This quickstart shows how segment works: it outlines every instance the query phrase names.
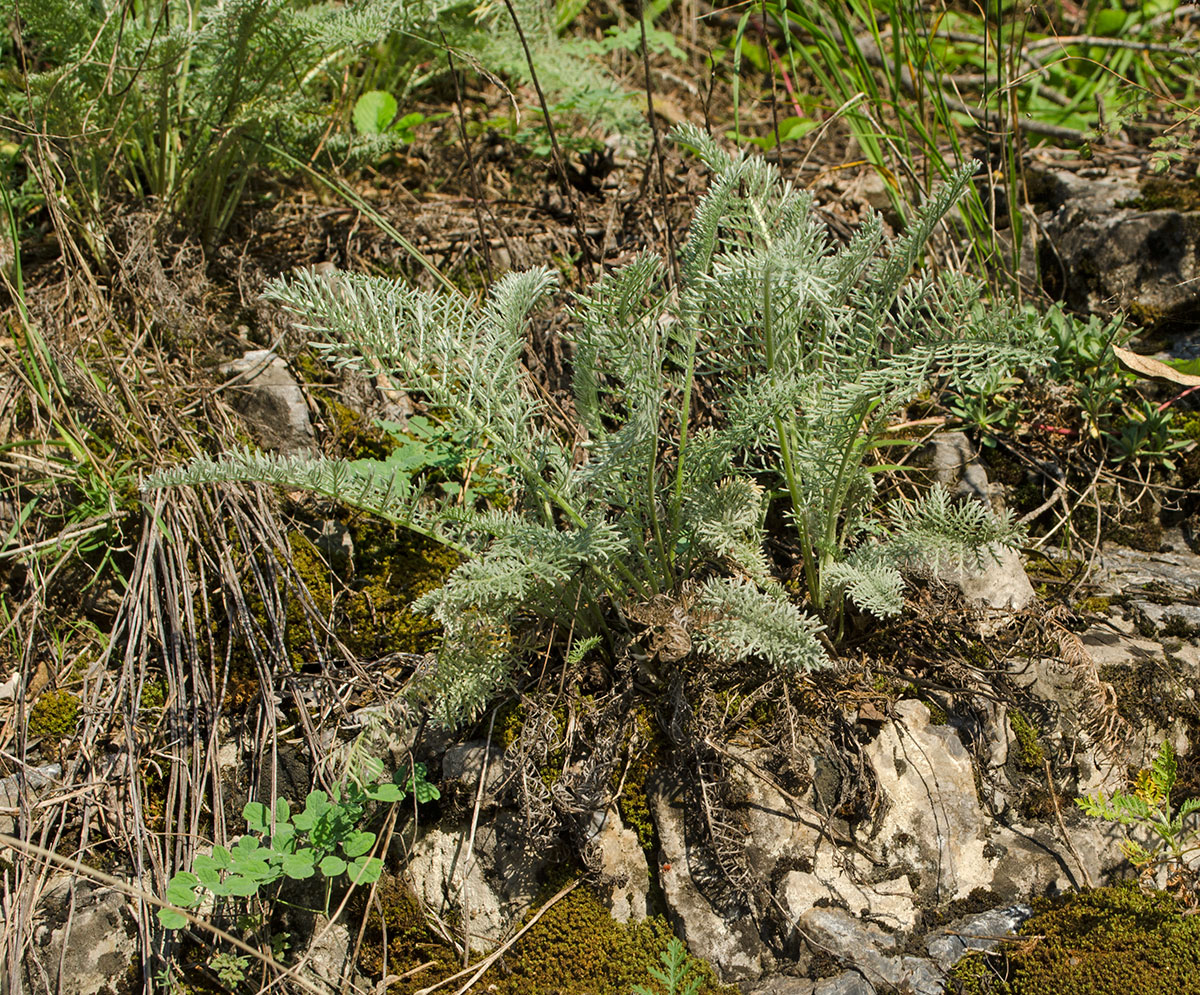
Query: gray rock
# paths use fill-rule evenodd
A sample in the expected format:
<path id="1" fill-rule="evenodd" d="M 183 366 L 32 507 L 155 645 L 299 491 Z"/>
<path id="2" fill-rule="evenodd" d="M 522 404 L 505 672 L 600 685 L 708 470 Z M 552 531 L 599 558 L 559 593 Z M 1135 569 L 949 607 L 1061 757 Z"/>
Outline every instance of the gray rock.
<path id="1" fill-rule="evenodd" d="M 861 975 L 854 971 L 846 971 L 836 976 L 820 980 L 814 986 L 813 995 L 876 995 L 876 989 Z"/>
<path id="2" fill-rule="evenodd" d="M 969 562 L 960 567 L 944 566 L 935 571 L 935 576 L 944 583 L 957 587 L 967 599 L 989 608 L 1000 610 L 1021 610 L 1034 599 L 1035 594 L 1018 553 L 1006 547 L 984 556 L 979 564 Z M 986 471 L 969 439 L 962 432 L 938 433 L 914 454 L 913 464 L 925 470 L 930 483 L 946 486 L 957 499 L 977 501 L 992 509 L 991 488 Z"/>
<path id="3" fill-rule="evenodd" d="M 221 367 L 221 372 L 229 378 L 223 388 L 235 409 L 243 416 L 251 433 L 262 448 L 286 453 L 312 452 L 315 448 L 315 437 L 304 392 L 281 358 L 269 350 L 250 350 L 239 359 Z"/>
<path id="4" fill-rule="evenodd" d="M 751 990 L 750 995 L 814 995 L 815 981 L 805 978 L 799 978 L 784 976 L 775 976 L 762 981 Z"/>
<path id="5" fill-rule="evenodd" d="M 355 937 L 351 935 L 350 927 L 345 923 L 339 921 L 331 923 L 325 916 L 317 916 L 312 929 L 312 939 L 304 953 L 306 964 L 305 979 L 319 990 L 332 995 L 346 991 L 361 990 L 369 987 L 354 968 L 352 955 Z"/>
<path id="6" fill-rule="evenodd" d="M 871 924 L 861 922 L 842 909 L 831 907 L 809 909 L 801 918 L 798 931 L 814 951 L 823 951 L 850 965 L 877 989 L 909 991 L 915 995 L 943 995 L 942 976 L 930 960 L 902 954 L 896 937 Z"/>
<path id="7" fill-rule="evenodd" d="M 902 700 L 894 706 L 895 720 L 885 724 L 865 750 L 886 803 L 873 840 L 884 849 L 889 866 L 906 865 L 919 874 L 918 891 L 937 904 L 967 895 L 973 888 L 990 886 L 993 872 L 985 855 L 986 822 L 977 796 L 972 758 L 952 727 L 931 725 L 929 709 L 917 700 Z"/>
<path id="8" fill-rule="evenodd" d="M 418 898 L 441 915 L 456 910 L 469 925 L 471 949 L 486 952 L 502 939 L 511 925 L 533 907 L 542 870 L 558 856 L 554 852 L 526 847 L 520 821 L 509 811 L 502 809 L 477 825 L 473 847 L 468 851 L 470 823 L 431 828 L 416 844 L 404 875 Z"/>
<path id="9" fill-rule="evenodd" d="M 1130 599 L 1129 606 L 1142 631 L 1161 635 L 1193 639 L 1200 635 L 1200 605 L 1172 602 L 1164 604 L 1159 601 L 1151 601 L 1143 599 Z"/>
<path id="10" fill-rule="evenodd" d="M 1007 908 L 991 910 L 977 915 L 963 918 L 928 935 L 926 939 L 926 951 L 942 971 L 948 971 L 969 951 L 991 951 L 1006 937 L 1012 935 L 1018 926 L 1033 914 L 1033 909 L 1026 905 L 1015 905 Z"/>
<path id="11" fill-rule="evenodd" d="M 0 813 L 0 833 L 12 836 L 16 823 L 16 811 L 21 804 L 22 796 L 21 775 L 13 775 L 0 780 Z M 27 768 L 24 778 L 28 800 L 31 804 L 37 801 L 38 793 L 61 776 L 62 770 L 60 763 L 53 763 L 34 768 Z"/>
<path id="12" fill-rule="evenodd" d="M 791 871 L 784 875 L 776 894 L 777 900 L 794 923 L 819 902 L 839 902 L 859 915 L 893 929 L 902 930 L 910 927 L 915 918 L 916 905 L 912 888 L 907 876 L 902 874 L 890 879 L 873 883 L 865 883 L 866 870 L 848 853 L 838 853 L 832 847 L 824 846 L 819 849 L 811 871 Z"/>
<path id="13" fill-rule="evenodd" d="M 978 458 L 978 452 L 963 432 L 945 432 L 936 434 L 914 452 L 909 462 L 911 466 L 924 469 L 930 483 L 942 484 L 958 498 L 969 498 L 991 505 L 990 486 L 986 470 Z"/>
<path id="14" fill-rule="evenodd" d="M 41 912 L 45 918 L 35 929 L 33 942 L 24 962 L 27 990 L 32 995 L 113 995 L 130 989 L 130 971 L 135 962 L 138 948 L 136 916 L 127 896 L 117 890 L 77 880 L 72 901 L 70 880 L 62 879 L 42 894 Z"/>
<path id="15" fill-rule="evenodd" d="M 1018 552 L 1002 546 L 993 555 L 987 554 L 980 565 L 969 562 L 960 567 L 947 567 L 936 572 L 939 579 L 958 588 L 968 600 L 993 609 L 1018 611 L 1028 606 L 1034 599 L 1035 593 Z"/>
<path id="16" fill-rule="evenodd" d="M 493 808 L 498 802 L 498 796 L 504 781 L 504 764 L 502 752 L 491 748 L 487 742 L 480 740 L 448 747 L 442 757 L 442 779 L 459 790 L 465 798 L 472 799 L 480 789 L 480 780 L 485 762 L 487 767 L 486 779 L 481 800 L 481 808 Z"/>
<path id="17" fill-rule="evenodd" d="M 1097 570 L 1091 579 L 1100 594 L 1110 595 L 1121 594 L 1152 587 L 1156 594 L 1166 596 L 1174 592 L 1185 594 L 1194 592 L 1200 573 L 1200 555 L 1185 548 L 1177 548 L 1166 552 L 1149 553 L 1120 546 L 1108 545 L 1102 550 L 1097 559 Z"/>
<path id="18" fill-rule="evenodd" d="M 620 922 L 645 919 L 648 913 L 647 903 L 650 886 L 648 865 L 636 833 L 625 827 L 616 809 L 608 808 L 595 813 L 585 852 L 589 865 L 598 869 L 598 886 L 613 918 Z"/>
<path id="19" fill-rule="evenodd" d="M 1064 284 L 1053 287 L 1072 309 L 1108 314 L 1118 309 L 1135 311 L 1156 319 L 1196 310 L 1200 302 L 1200 213 L 1175 210 L 1145 210 L 1129 205 L 1142 195 L 1138 186 L 1128 181 L 1087 179 L 1065 171 L 1052 171 L 1045 178 L 1051 210 L 1039 218 L 1048 244 L 1041 248 L 1042 270 Z"/>
<path id="20" fill-rule="evenodd" d="M 723 982 L 753 981 L 759 978 L 768 964 L 770 956 L 752 919 L 748 915 L 717 910 L 696 883 L 711 876 L 714 870 L 705 864 L 701 848 L 689 846 L 685 826 L 685 803 L 676 798 L 670 786 L 660 779 L 648 785 L 648 795 L 660 842 L 660 865 L 671 867 L 659 877 L 669 912 L 689 950 L 713 964 Z"/>

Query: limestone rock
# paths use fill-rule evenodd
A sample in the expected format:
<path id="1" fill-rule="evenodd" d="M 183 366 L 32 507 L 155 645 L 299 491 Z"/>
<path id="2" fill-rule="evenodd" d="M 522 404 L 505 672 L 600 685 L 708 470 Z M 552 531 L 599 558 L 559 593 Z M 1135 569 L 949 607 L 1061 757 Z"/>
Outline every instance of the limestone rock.
<path id="1" fill-rule="evenodd" d="M 865 751 L 887 804 L 874 839 L 885 848 L 891 866 L 904 862 L 922 877 L 918 888 L 931 900 L 939 903 L 966 896 L 973 888 L 989 886 L 993 875 L 984 853 L 986 828 L 975 785 L 975 775 L 970 755 L 952 727 L 931 725 L 929 709 L 916 700 L 902 700 L 895 705 L 895 721 L 887 723 Z"/>
<path id="2" fill-rule="evenodd" d="M 818 981 L 814 986 L 813 995 L 876 995 L 876 990 L 862 975 L 855 971 L 846 971 L 836 976 Z"/>
<path id="3" fill-rule="evenodd" d="M 817 983 L 810 979 L 785 976 L 774 976 L 761 982 L 752 989 L 750 995 L 813 995 Z"/>
<path id="4" fill-rule="evenodd" d="M 926 937 L 926 949 L 929 955 L 943 971 L 948 971 L 967 953 L 973 951 L 992 951 L 1004 937 L 1012 935 L 1018 926 L 1033 914 L 1033 909 L 1026 905 L 1015 905 L 1001 909 L 996 909 L 957 920 L 949 926 L 938 929 Z"/>
<path id="5" fill-rule="evenodd" d="M 1003 546 L 997 549 L 994 556 L 985 554 L 982 565 L 977 565 L 969 562 L 960 567 L 950 567 L 939 570 L 937 576 L 944 582 L 958 587 L 969 601 L 997 610 L 1022 610 L 1033 601 L 1035 594 L 1018 552 Z"/>
<path id="6" fill-rule="evenodd" d="M 519 821 L 509 810 L 501 810 L 477 826 L 473 847 L 468 854 L 470 823 L 432 828 L 415 845 L 405 876 L 417 897 L 442 915 L 455 909 L 468 920 L 472 950 L 487 951 L 502 939 L 510 925 L 531 909 L 537 893 L 540 874 L 556 855 L 541 848 L 535 853 L 525 843 Z"/>
<path id="7" fill-rule="evenodd" d="M 989 608 L 1000 610 L 1021 610 L 1033 600 L 1035 593 L 1018 554 L 1009 548 L 1000 548 L 992 555 L 985 554 L 980 564 L 967 563 L 960 567 L 943 566 L 934 575 L 942 582 L 959 588 L 967 599 Z M 986 471 L 969 439 L 961 431 L 936 434 L 914 454 L 913 465 L 925 470 L 929 483 L 946 486 L 957 499 L 977 501 L 992 509 L 990 484 Z"/>
<path id="8" fill-rule="evenodd" d="M 0 779 L 0 833 L 11 836 L 14 832 L 16 823 L 16 813 L 22 801 L 21 775 L 17 774 Z M 30 804 L 36 802 L 39 793 L 61 777 L 62 769 L 60 764 L 54 763 L 34 768 L 27 768 L 24 775 L 25 787 Z M 7 852 L 5 847 L 0 853 Z"/>
<path id="9" fill-rule="evenodd" d="M 221 372 L 229 378 L 224 389 L 232 404 L 243 416 L 251 433 L 262 448 L 285 453 L 312 452 L 315 448 L 315 437 L 309 414 L 304 392 L 281 358 L 270 350 L 250 350 L 239 359 L 221 367 Z"/>
<path id="10" fill-rule="evenodd" d="M 1049 210 L 1039 217 L 1046 241 L 1038 249 L 1047 288 L 1064 299 L 1071 310 L 1110 313 L 1116 309 L 1131 310 L 1158 320 L 1196 311 L 1200 304 L 1200 212 L 1168 209 L 1146 210 L 1135 203 L 1144 193 L 1136 184 L 1121 180 L 1083 178 L 1067 171 L 1051 171 L 1043 178 Z"/>
<path id="11" fill-rule="evenodd" d="M 909 991 L 917 995 L 943 995 L 942 975 L 929 960 L 903 954 L 895 936 L 872 924 L 860 922 L 844 910 L 834 907 L 820 907 L 809 910 L 800 918 L 799 929 L 811 948 L 825 952 L 850 965 L 877 989 Z"/>
<path id="12" fill-rule="evenodd" d="M 904 875 L 873 884 L 860 883 L 867 868 L 858 868 L 851 853 L 839 854 L 830 847 L 823 847 L 818 851 L 813 871 L 789 871 L 782 879 L 777 898 L 794 923 L 819 902 L 838 902 L 859 915 L 897 930 L 909 928 L 915 920 L 916 907 L 912 887 Z M 851 874 L 859 870 L 858 880 Z"/>
<path id="13" fill-rule="evenodd" d="M 365 980 L 358 977 L 351 957 L 355 939 L 346 923 L 339 921 L 331 923 L 325 916 L 316 916 L 312 929 L 312 941 L 304 952 L 307 967 L 304 974 L 305 980 L 321 991 L 334 995 L 349 990 L 361 990 L 367 987 Z"/>
<path id="14" fill-rule="evenodd" d="M 978 451 L 963 432 L 943 432 L 935 435 L 913 453 L 909 465 L 925 470 L 929 483 L 936 483 L 946 487 L 956 498 L 968 498 L 990 504 L 990 483 L 985 469 L 978 457 Z"/>
<path id="15" fill-rule="evenodd" d="M 636 833 L 625 827 L 616 809 L 609 808 L 595 813 L 586 849 L 589 864 L 598 868 L 600 897 L 605 900 L 614 919 L 620 922 L 644 919 L 648 913 L 647 902 L 650 885 L 648 865 Z"/>
<path id="16" fill-rule="evenodd" d="M 689 844 L 685 822 L 686 808 L 684 802 L 676 798 L 669 785 L 660 780 L 648 786 L 648 796 L 660 841 L 660 866 L 666 868 L 660 878 L 669 913 L 690 951 L 712 963 L 724 982 L 753 981 L 760 977 L 769 962 L 769 954 L 752 919 L 742 910 L 719 908 L 703 893 L 696 881 L 712 880 L 719 871 L 706 865 L 702 848 Z"/>
<path id="17" fill-rule="evenodd" d="M 451 789 L 457 789 L 471 805 L 475 796 L 480 789 L 480 778 L 486 761 L 486 779 L 481 800 L 481 808 L 492 808 L 498 803 L 500 791 L 504 782 L 503 756 L 501 752 L 490 747 L 486 741 L 480 740 L 448 747 L 442 757 L 442 777 Z"/>
<path id="18" fill-rule="evenodd" d="M 71 881 L 62 879 L 44 893 L 41 907 L 48 920 L 35 927 L 33 947 L 28 952 L 24 966 L 27 991 L 35 995 L 115 995 L 130 989 L 129 972 L 135 961 L 138 947 L 136 918 L 128 897 L 116 889 L 95 886 L 83 880 L 76 880 L 72 910 Z"/>

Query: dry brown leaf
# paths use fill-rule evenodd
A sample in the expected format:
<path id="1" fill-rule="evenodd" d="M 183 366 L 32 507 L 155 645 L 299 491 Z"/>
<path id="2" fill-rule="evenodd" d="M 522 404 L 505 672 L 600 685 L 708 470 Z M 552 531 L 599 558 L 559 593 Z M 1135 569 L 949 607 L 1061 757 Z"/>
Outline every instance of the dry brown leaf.
<path id="1" fill-rule="evenodd" d="M 1113 351 L 1121 368 L 1126 371 L 1140 377 L 1168 382 L 1183 387 L 1200 387 L 1200 376 L 1185 374 L 1160 361 L 1133 352 L 1117 346 L 1113 346 Z"/>

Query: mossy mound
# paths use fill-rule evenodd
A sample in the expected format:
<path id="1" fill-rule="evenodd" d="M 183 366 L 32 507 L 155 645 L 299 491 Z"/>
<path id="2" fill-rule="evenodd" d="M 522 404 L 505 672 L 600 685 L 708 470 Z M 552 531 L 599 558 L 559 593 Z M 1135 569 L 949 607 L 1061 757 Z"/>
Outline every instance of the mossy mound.
<path id="1" fill-rule="evenodd" d="M 435 647 L 437 627 L 428 617 L 412 612 L 411 601 L 441 585 L 460 560 L 455 551 L 409 531 L 367 518 L 352 522 L 349 529 L 354 545 L 354 575 L 345 578 L 335 576 L 311 540 L 297 531 L 287 536 L 294 565 L 319 610 L 333 621 L 337 636 L 359 657 L 372 660 L 393 653 L 423 653 Z M 294 659 L 306 657 L 308 628 L 303 624 L 299 603 L 289 606 L 289 649 Z"/>
<path id="2" fill-rule="evenodd" d="M 1020 929 L 1029 942 L 995 956 L 971 955 L 953 970 L 951 990 L 964 995 L 1193 995 L 1200 995 L 1200 917 L 1185 915 L 1176 901 L 1165 893 L 1144 893 L 1131 886 L 1100 889 L 1059 899 L 1035 902 L 1036 913 Z"/>
<path id="3" fill-rule="evenodd" d="M 653 917 L 637 923 L 617 923 L 590 888 L 581 885 L 550 908 L 478 983 L 479 990 L 502 995 L 628 995 L 637 983 L 656 990 L 648 969 L 660 966 L 660 957 L 673 935 L 664 917 Z M 418 902 L 400 878 L 384 877 L 369 908 L 359 966 L 369 977 L 391 976 L 390 995 L 413 992 L 451 974 L 461 967 L 448 945 L 429 930 Z M 719 985 L 711 968 L 705 962 L 693 962 L 703 982 L 696 995 L 732 995 L 736 990 Z M 385 935 L 387 939 L 386 960 L 383 945 Z"/>
<path id="4" fill-rule="evenodd" d="M 660 966 L 660 957 L 673 935 L 664 917 L 652 917 L 640 922 L 623 924 L 615 921 L 591 889 L 580 886 L 551 908 L 515 946 L 507 959 L 507 975 L 484 982 L 499 995 L 627 995 L 635 984 L 652 985 L 648 968 Z M 731 990 L 719 986 L 709 965 L 699 964 L 704 979 L 697 995 L 717 995 Z"/>
<path id="5" fill-rule="evenodd" d="M 71 737 L 77 728 L 80 705 L 80 700 L 73 693 L 60 689 L 43 692 L 32 705 L 28 722 L 28 734 L 30 738 L 40 738 L 51 744 L 56 744 Z"/>

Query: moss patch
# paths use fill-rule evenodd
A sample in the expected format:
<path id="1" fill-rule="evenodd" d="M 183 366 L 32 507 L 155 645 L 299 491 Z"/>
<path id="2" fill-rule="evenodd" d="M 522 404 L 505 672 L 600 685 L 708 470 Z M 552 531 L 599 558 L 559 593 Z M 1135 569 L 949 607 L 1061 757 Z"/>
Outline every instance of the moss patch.
<path id="1" fill-rule="evenodd" d="M 581 885 L 549 909 L 537 922 L 479 982 L 479 990 L 502 995 L 628 995 L 635 983 L 654 987 L 648 972 L 650 966 L 660 966 L 659 958 L 673 934 L 662 916 L 626 924 L 615 922 L 593 891 Z M 393 995 L 406 995 L 450 975 L 460 968 L 453 951 L 430 931 L 418 901 L 400 878 L 381 878 L 374 900 L 366 910 L 366 929 L 358 966 L 370 978 L 380 978 L 386 974 L 399 979 L 387 989 Z M 710 966 L 699 963 L 703 982 L 696 995 L 734 995 L 736 990 L 720 986 Z M 553 893 L 549 885 L 540 900 L 545 901 Z"/>
<path id="2" fill-rule="evenodd" d="M 653 985 L 648 973 L 649 966 L 660 966 L 659 958 L 673 934 L 664 918 L 655 916 L 638 923 L 623 924 L 614 921 L 594 893 L 585 886 L 577 888 L 548 911 L 515 946 L 508 960 L 508 976 L 490 982 L 499 995 L 628 995 L 634 984 Z M 697 995 L 715 995 L 732 990 L 719 986 L 710 967 L 704 963 L 701 968 L 704 979 Z"/>
<path id="3" fill-rule="evenodd" d="M 289 533 L 288 541 L 296 571 L 308 588 L 317 608 L 332 621 L 337 634 L 356 655 L 369 660 L 391 653 L 422 653 L 432 648 L 436 631 L 431 620 L 412 611 L 411 601 L 441 585 L 460 559 L 453 551 L 419 535 L 378 522 L 365 520 L 350 523 L 350 532 L 354 547 L 355 572 L 351 578 L 337 577 L 326 563 L 311 540 L 299 532 Z M 288 649 L 293 660 L 301 663 L 308 654 L 308 629 L 303 620 L 301 606 L 296 601 L 289 606 Z"/>
<path id="4" fill-rule="evenodd" d="M 1022 926 L 1021 933 L 1032 941 L 991 958 L 974 954 L 963 961 L 952 971 L 950 990 L 967 995 L 1181 995 L 1200 995 L 1200 917 L 1186 916 L 1171 897 L 1162 893 L 1145 894 L 1131 887 L 1101 889 L 1064 898 L 1035 901 L 1036 914 Z"/>
<path id="5" fill-rule="evenodd" d="M 60 689 L 45 692 L 39 696 L 32 706 L 28 722 L 28 734 L 30 738 L 40 738 L 51 744 L 57 744 L 73 735 L 77 727 L 80 707 L 80 701 L 75 695 L 65 690 Z"/>
<path id="6" fill-rule="evenodd" d="M 1045 756 L 1039 741 L 1037 728 L 1020 710 L 1012 709 L 1007 717 L 1015 739 L 1016 754 L 1014 758 L 1019 768 L 1026 771 L 1039 771 L 1043 769 Z"/>
<path id="7" fill-rule="evenodd" d="M 667 745 L 650 708 L 643 706 L 637 710 L 627 747 L 629 760 L 624 774 L 624 782 L 617 800 L 618 811 L 625 826 L 635 832 L 642 849 L 649 852 L 656 850 L 658 843 L 657 831 L 650 810 L 646 789 L 647 778 L 661 765 Z M 614 774 L 613 791 L 619 786 L 619 774 Z"/>

